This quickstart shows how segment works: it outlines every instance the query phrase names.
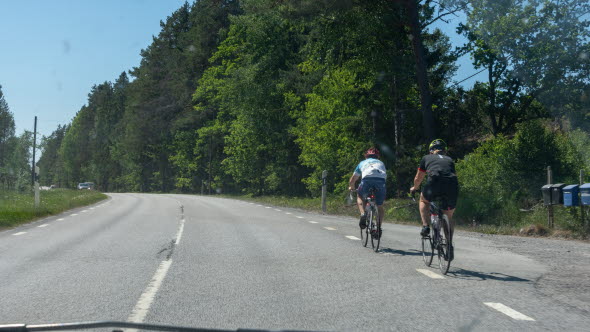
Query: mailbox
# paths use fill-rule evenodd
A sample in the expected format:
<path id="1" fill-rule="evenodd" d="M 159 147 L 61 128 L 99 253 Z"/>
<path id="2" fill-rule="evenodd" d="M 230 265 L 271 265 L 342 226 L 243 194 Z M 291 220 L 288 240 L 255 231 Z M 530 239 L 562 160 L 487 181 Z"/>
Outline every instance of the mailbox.
<path id="1" fill-rule="evenodd" d="M 552 204 L 563 204 L 563 195 L 562 191 L 565 186 L 565 184 L 555 184 L 551 186 L 551 198 Z"/>
<path id="2" fill-rule="evenodd" d="M 586 183 L 586 184 L 581 185 L 579 191 L 580 189 L 581 197 L 581 204 L 584 205 L 590 205 L 590 183 Z"/>
<path id="3" fill-rule="evenodd" d="M 552 185 L 548 184 L 549 185 L 545 185 L 541 188 L 543 199 L 544 205 L 551 205 L 551 189 Z M 590 199 L 590 196 L 589 197 Z"/>
<path id="4" fill-rule="evenodd" d="M 578 194 L 579 192 L 579 186 L 577 185 L 568 185 L 563 188 L 563 200 L 564 206 L 578 206 L 579 204 Z"/>

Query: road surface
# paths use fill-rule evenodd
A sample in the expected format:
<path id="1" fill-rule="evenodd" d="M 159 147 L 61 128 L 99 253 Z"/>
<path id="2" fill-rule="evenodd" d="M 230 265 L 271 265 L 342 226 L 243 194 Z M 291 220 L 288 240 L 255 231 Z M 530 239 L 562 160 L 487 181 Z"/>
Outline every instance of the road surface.
<path id="1" fill-rule="evenodd" d="M 455 260 L 448 275 L 442 276 L 437 268 L 424 266 L 419 251 L 419 227 L 385 224 L 381 253 L 361 247 L 357 221 L 347 217 L 326 216 L 297 210 L 221 198 L 183 195 L 129 194 L 109 194 L 109 200 L 9 230 L 0 232 L 0 324 L 15 323 L 31 324 L 99 320 L 115 320 L 225 329 L 247 328 L 346 331 L 567 331 L 587 331 L 590 323 L 590 244 L 582 242 L 486 235 L 457 231 L 455 242 Z"/>

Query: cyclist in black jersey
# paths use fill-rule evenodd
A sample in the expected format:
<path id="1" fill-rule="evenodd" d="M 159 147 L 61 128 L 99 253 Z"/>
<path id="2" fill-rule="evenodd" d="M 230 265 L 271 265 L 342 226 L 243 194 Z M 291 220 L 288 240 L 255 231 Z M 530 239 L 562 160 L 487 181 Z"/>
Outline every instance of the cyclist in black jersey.
<path id="1" fill-rule="evenodd" d="M 453 160 L 449 157 L 445 155 L 446 149 L 446 143 L 441 139 L 437 139 L 432 141 L 429 147 L 430 154 L 425 156 L 421 159 L 419 167 L 414 180 L 414 185 L 409 190 L 414 193 L 419 187 L 425 176 L 428 175 L 428 179 L 422 191 L 419 207 L 423 225 L 421 232 L 421 236 L 427 236 L 430 232 L 429 224 L 430 202 L 437 198 L 443 198 L 443 205 L 441 208 L 449 221 L 449 241 L 451 242 L 450 259 L 452 260 L 453 256 L 452 235 L 453 235 L 454 225 L 452 218 L 456 205 L 458 193 L 458 183 Z"/>

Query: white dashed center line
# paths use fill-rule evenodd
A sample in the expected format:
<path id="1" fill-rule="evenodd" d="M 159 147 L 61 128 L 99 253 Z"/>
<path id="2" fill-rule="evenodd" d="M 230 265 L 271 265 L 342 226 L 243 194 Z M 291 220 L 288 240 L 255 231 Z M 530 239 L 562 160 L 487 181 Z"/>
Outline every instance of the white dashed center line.
<path id="1" fill-rule="evenodd" d="M 79 214 L 72 214 L 69 216 L 77 216 Z"/>
<path id="2" fill-rule="evenodd" d="M 137 323 L 141 323 L 145 318 L 157 292 L 159 289 L 172 263 L 172 260 L 166 260 L 161 262 L 161 263 L 148 286 L 140 297 L 136 305 L 128 319 L 128 321 Z"/>
<path id="3" fill-rule="evenodd" d="M 48 224 L 43 224 L 41 225 L 40 225 L 37 227 L 42 228 L 48 226 Z"/>
<path id="4" fill-rule="evenodd" d="M 177 231 L 176 241 L 176 245 L 178 245 L 182 236 L 183 231 L 185 222 L 185 221 L 184 217 L 181 221 L 178 232 Z"/>
<path id="5" fill-rule="evenodd" d="M 288 212 L 284 213 L 288 215 L 293 214 L 289 212 Z"/>
<path id="6" fill-rule="evenodd" d="M 65 219 L 64 218 L 61 218 L 57 219 L 57 221 L 61 221 Z"/>
<path id="7" fill-rule="evenodd" d="M 264 208 L 270 209 L 272 208 L 267 206 Z"/>
<path id="8" fill-rule="evenodd" d="M 309 220 L 311 221 L 307 221 L 312 224 L 316 224 L 319 222 L 313 221 Z"/>
<path id="9" fill-rule="evenodd" d="M 323 227 L 324 229 L 332 231 L 337 229 L 330 227 L 329 227 Z"/>
<path id="10" fill-rule="evenodd" d="M 296 218 L 302 219 L 305 217 L 300 216 L 296 216 Z"/>
<path id="11" fill-rule="evenodd" d="M 89 211 L 87 210 L 84 210 L 80 212 L 85 213 Z"/>
<path id="12" fill-rule="evenodd" d="M 273 209 L 276 211 L 281 212 L 283 210 L 277 209 Z"/>
<path id="13" fill-rule="evenodd" d="M 22 235 L 28 233 L 26 232 L 19 232 L 12 235 L 17 236 Z"/>
<path id="14" fill-rule="evenodd" d="M 429 270 L 423 269 L 417 269 L 415 270 L 431 278 L 436 279 L 443 279 L 445 278 L 441 275 L 436 273 Z"/>
<path id="15" fill-rule="evenodd" d="M 346 236 L 346 238 L 353 240 L 361 240 L 361 239 L 354 236 Z"/>
<path id="16" fill-rule="evenodd" d="M 485 305 L 490 307 L 516 320 L 534 321 L 536 320 L 519 312 L 507 306 L 500 303 L 484 302 Z"/>

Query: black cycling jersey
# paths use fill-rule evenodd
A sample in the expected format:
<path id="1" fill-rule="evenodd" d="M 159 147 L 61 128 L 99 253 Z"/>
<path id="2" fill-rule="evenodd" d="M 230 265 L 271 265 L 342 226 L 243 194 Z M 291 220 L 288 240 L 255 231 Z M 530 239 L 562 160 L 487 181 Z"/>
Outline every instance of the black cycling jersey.
<path id="1" fill-rule="evenodd" d="M 455 166 L 453 160 L 449 157 L 444 155 L 438 154 L 432 154 L 424 156 L 421 160 L 419 167 L 420 171 L 428 173 L 429 177 L 438 177 L 451 178 L 456 177 Z"/>

